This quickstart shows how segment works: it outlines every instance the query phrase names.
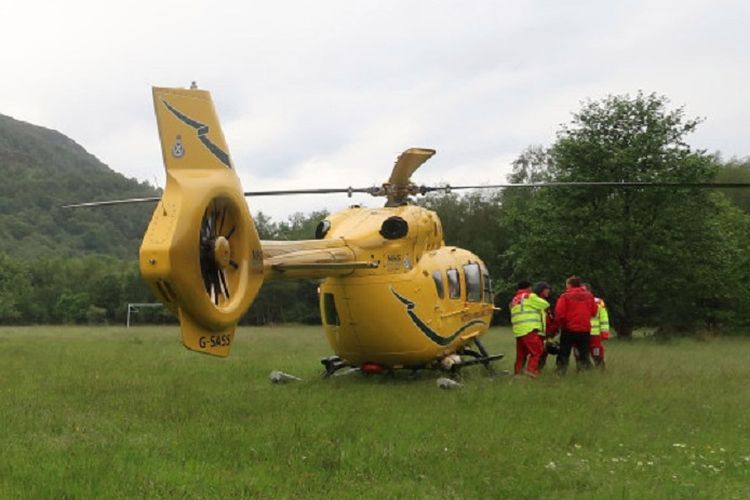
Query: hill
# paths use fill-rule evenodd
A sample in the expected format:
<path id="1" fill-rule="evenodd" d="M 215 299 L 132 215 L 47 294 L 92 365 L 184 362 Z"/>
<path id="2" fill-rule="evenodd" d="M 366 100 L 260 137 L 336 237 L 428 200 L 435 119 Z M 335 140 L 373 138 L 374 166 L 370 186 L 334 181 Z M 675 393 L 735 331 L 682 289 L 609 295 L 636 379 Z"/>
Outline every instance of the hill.
<path id="1" fill-rule="evenodd" d="M 0 115 L 0 177 L 4 180 L 0 184 L 0 253 L 31 259 L 47 256 L 79 256 L 87 254 L 100 254 L 134 259 L 153 207 L 149 205 L 80 210 L 60 209 L 61 205 L 69 202 L 157 195 L 158 191 L 147 183 L 127 178 L 111 169 L 70 138 L 58 132 Z"/>

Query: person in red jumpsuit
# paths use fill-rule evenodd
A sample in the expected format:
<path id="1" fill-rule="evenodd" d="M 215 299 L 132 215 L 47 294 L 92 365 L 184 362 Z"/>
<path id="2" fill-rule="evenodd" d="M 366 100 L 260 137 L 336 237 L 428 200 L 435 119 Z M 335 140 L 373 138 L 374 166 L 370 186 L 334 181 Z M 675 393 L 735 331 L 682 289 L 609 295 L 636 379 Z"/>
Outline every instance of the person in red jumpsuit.
<path id="1" fill-rule="evenodd" d="M 513 333 L 516 339 L 516 362 L 514 367 L 516 375 L 525 375 L 535 378 L 539 373 L 538 365 L 544 350 L 544 343 L 546 312 L 549 307 L 549 303 L 532 291 L 531 283 L 523 281 L 518 284 L 516 293 L 510 304 L 510 315 Z"/>
<path id="2" fill-rule="evenodd" d="M 571 350 L 575 347 L 581 359 L 577 363 L 578 370 L 590 368 L 589 349 L 591 326 L 591 319 L 597 312 L 597 307 L 593 295 L 582 286 L 581 278 L 572 276 L 567 279 L 565 292 L 559 297 L 555 306 L 555 319 L 559 323 L 561 331 L 560 344 L 560 350 L 557 356 L 557 372 L 563 374 L 567 371 Z"/>

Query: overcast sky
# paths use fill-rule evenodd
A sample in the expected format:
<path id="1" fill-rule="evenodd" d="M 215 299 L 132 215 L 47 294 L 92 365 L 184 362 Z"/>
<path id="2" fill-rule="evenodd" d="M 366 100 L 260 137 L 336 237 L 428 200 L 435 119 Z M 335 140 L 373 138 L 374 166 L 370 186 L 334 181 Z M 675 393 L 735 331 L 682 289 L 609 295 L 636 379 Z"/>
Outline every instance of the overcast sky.
<path id="1" fill-rule="evenodd" d="M 675 106 L 685 106 L 688 115 L 707 118 L 690 142 L 696 147 L 721 152 L 726 156 L 750 156 L 750 2 L 746 1 L 392 1 L 156 1 L 3 1 L 0 16 L 0 113 L 64 132 L 119 173 L 164 186 L 164 177 L 149 86 L 188 86 L 192 80 L 212 92 L 236 166 L 246 190 L 318 187 L 368 186 L 385 182 L 398 152 L 413 146 L 436 148 L 439 153 L 414 175 L 416 183 L 466 183 L 503 182 L 513 160 L 527 145 L 552 143 L 555 132 L 587 98 L 597 99 L 611 93 L 655 92 L 667 95 Z M 353 203 L 344 196 L 248 199 L 252 212 L 261 210 L 278 220 L 295 211 L 334 210 Z M 383 202 L 363 195 L 353 200 L 371 207 Z"/>

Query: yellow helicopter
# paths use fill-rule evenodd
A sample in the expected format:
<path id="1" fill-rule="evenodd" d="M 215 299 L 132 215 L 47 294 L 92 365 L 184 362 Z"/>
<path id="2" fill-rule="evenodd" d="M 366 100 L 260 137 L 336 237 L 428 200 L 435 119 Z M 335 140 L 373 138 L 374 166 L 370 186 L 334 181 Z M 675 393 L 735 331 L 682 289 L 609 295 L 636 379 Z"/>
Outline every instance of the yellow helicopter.
<path id="1" fill-rule="evenodd" d="M 252 303 L 264 280 L 312 278 L 322 279 L 319 297 L 325 333 L 336 356 L 323 360 L 328 375 L 347 365 L 374 372 L 402 368 L 418 368 L 441 364 L 455 370 L 471 362 L 488 364 L 503 355 L 489 356 L 478 339 L 488 330 L 493 311 L 492 289 L 487 269 L 478 257 L 465 249 L 445 246 L 440 220 L 434 212 L 405 202 L 416 188 L 409 180 L 413 172 L 436 152 L 428 149 L 410 148 L 399 156 L 388 182 L 369 193 L 387 197 L 386 207 L 370 209 L 355 206 L 332 215 L 318 225 L 314 239 L 298 241 L 260 241 L 230 157 L 209 92 L 196 89 L 153 88 L 153 97 L 167 178 L 166 187 L 149 224 L 140 251 L 140 271 L 158 298 L 179 318 L 183 345 L 192 350 L 219 356 L 228 356 L 234 339 L 236 325 Z M 470 359 L 459 358 L 466 353 Z"/>
<path id="2" fill-rule="evenodd" d="M 357 367 L 368 373 L 399 369 L 442 368 L 455 372 L 467 365 L 482 364 L 492 373 L 492 362 L 502 358 L 502 354 L 489 355 L 479 339 L 489 328 L 494 308 L 490 275 L 481 259 L 468 250 L 445 245 L 441 223 L 435 212 L 407 203 L 409 196 L 448 188 L 418 187 L 410 181 L 411 175 L 436 152 L 432 149 L 409 148 L 398 157 L 388 181 L 378 187 L 260 192 L 244 192 L 232 163 L 209 91 L 192 88 L 153 88 L 153 98 L 167 179 L 163 197 L 74 204 L 68 207 L 158 201 L 140 249 L 140 272 L 158 299 L 179 318 L 183 345 L 191 350 L 222 357 L 229 355 L 238 322 L 251 305 L 264 280 L 320 278 L 319 303 L 325 334 L 336 355 L 322 360 L 327 376 L 344 367 Z M 314 239 L 297 241 L 260 241 L 244 196 L 332 192 L 366 193 L 387 198 L 384 208 L 362 208 L 356 205 L 332 215 L 318 225 Z M 453 187 L 459 189 L 483 187 L 590 186 L 683 186 L 688 184 L 629 182 L 564 182 Z"/>

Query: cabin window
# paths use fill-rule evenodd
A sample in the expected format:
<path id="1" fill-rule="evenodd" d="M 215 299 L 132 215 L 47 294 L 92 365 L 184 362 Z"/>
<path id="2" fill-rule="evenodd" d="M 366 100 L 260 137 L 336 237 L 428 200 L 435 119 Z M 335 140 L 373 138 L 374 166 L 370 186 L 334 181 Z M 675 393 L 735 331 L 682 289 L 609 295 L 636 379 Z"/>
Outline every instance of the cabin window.
<path id="1" fill-rule="evenodd" d="M 467 295 L 467 301 L 472 302 L 480 302 L 482 299 L 482 290 L 480 269 L 478 264 L 474 263 L 463 266 L 466 283 Z"/>
<path id="2" fill-rule="evenodd" d="M 486 269 L 487 268 L 482 267 L 483 296 L 483 302 L 490 304 L 494 304 L 494 300 L 490 275 Z"/>
<path id="3" fill-rule="evenodd" d="M 443 299 L 445 294 L 444 293 L 444 288 L 443 277 L 442 272 L 438 270 L 432 273 L 432 277 L 434 281 L 436 287 L 438 298 Z"/>
<path id="4" fill-rule="evenodd" d="M 324 293 L 323 298 L 324 319 L 326 324 L 330 325 L 339 326 L 340 324 L 340 320 L 337 311 L 333 293 Z"/>
<path id="5" fill-rule="evenodd" d="M 454 269 L 448 269 L 447 273 L 449 292 L 449 297 L 452 299 L 456 299 L 460 298 L 461 292 L 460 286 L 459 275 L 458 270 Z"/>

